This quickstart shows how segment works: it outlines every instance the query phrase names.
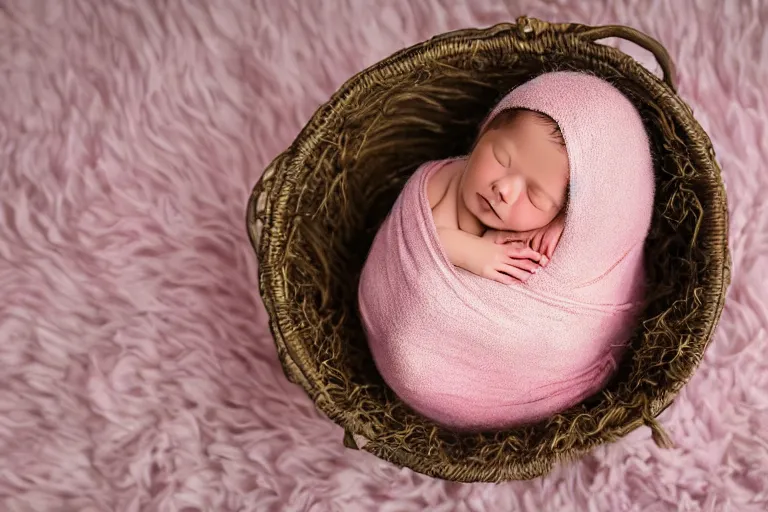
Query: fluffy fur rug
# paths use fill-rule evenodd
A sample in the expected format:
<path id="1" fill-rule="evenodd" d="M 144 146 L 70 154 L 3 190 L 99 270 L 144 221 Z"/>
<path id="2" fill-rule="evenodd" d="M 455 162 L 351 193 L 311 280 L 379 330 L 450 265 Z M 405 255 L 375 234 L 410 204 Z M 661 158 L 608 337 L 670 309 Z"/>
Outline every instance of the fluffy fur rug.
<path id="1" fill-rule="evenodd" d="M 764 511 L 768 509 L 768 212 L 765 206 L 768 150 L 768 4 L 759 0 L 717 1 L 415 0 L 208 0 L 1 0 L 0 5 L 0 485 L 0 509 L 8 511 L 494 511 Z M 317 413 L 308 398 L 282 376 L 257 292 L 256 264 L 244 230 L 244 207 L 251 188 L 268 162 L 292 140 L 311 113 L 349 76 L 398 49 L 447 30 L 511 20 L 522 13 L 557 21 L 629 24 L 656 36 L 669 48 L 679 68 L 681 91 L 714 141 L 727 181 L 732 217 L 733 285 L 717 336 L 700 369 L 677 401 L 661 418 L 678 447 L 668 452 L 655 449 L 645 428 L 544 479 L 523 483 L 460 485 L 433 480 L 342 447 L 342 431 Z M 621 47 L 654 68 L 652 57 L 629 44 Z"/>

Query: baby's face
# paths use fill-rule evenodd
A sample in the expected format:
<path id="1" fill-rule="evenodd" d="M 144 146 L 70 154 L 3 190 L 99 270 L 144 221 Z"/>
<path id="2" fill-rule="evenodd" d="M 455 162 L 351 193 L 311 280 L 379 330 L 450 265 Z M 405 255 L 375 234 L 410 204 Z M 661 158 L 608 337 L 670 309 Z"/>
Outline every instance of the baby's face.
<path id="1" fill-rule="evenodd" d="M 552 138 L 553 127 L 529 112 L 522 112 L 511 125 L 489 130 L 479 139 L 467 162 L 467 166 L 461 179 L 459 196 L 466 210 L 478 219 L 486 228 L 510 231 L 527 231 L 543 227 L 555 218 L 565 204 L 569 174 L 567 150 Z"/>

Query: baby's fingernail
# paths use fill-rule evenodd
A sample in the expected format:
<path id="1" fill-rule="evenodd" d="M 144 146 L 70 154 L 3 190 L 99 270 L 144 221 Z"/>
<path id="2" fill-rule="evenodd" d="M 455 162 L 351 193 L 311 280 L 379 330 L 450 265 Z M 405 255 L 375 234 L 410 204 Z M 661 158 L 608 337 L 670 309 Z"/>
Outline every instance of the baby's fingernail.
<path id="1" fill-rule="evenodd" d="M 549 261 L 547 257 L 543 255 L 542 256 L 540 261 L 542 266 L 547 265 L 547 264 Z"/>
<path id="2" fill-rule="evenodd" d="M 536 274 L 540 269 L 542 267 L 535 267 L 531 272 L 532 274 Z"/>

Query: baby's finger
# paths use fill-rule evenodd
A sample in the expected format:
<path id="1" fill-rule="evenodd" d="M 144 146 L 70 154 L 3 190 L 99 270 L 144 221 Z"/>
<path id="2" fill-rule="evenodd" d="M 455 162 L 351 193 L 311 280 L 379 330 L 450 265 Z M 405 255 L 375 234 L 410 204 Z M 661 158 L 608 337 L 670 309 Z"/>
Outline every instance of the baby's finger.
<path id="1" fill-rule="evenodd" d="M 526 282 L 533 274 L 527 271 L 516 267 L 512 265 L 502 265 L 501 269 L 501 273 L 505 274 L 512 277 L 516 280 L 523 282 Z"/>
<path id="2" fill-rule="evenodd" d="M 551 252 L 550 248 L 551 246 L 546 238 L 544 240 L 543 238 L 541 245 L 538 249 L 542 257 L 541 261 L 543 262 L 546 258 L 547 260 L 552 257 L 551 256 Z"/>
<path id="3" fill-rule="evenodd" d="M 556 247 L 559 242 L 559 236 L 554 235 L 544 239 L 540 252 L 550 260 L 552 256 Z"/>
<path id="4" fill-rule="evenodd" d="M 526 271 L 530 273 L 537 273 L 541 265 L 529 259 L 520 259 L 510 258 L 506 263 L 507 265 L 521 269 Z"/>
<path id="5" fill-rule="evenodd" d="M 520 259 L 529 259 L 537 262 L 541 259 L 541 254 L 527 246 L 521 247 L 516 246 L 512 246 L 508 248 L 506 254 L 510 257 Z"/>
<path id="6" fill-rule="evenodd" d="M 494 277 L 494 281 L 495 280 L 503 284 L 513 284 L 519 280 L 503 272 L 497 271 Z"/>

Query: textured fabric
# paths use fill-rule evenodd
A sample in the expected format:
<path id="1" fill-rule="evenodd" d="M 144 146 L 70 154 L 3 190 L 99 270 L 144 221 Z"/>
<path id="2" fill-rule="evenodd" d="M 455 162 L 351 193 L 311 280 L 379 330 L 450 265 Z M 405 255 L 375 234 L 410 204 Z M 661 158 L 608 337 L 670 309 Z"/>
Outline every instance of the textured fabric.
<path id="1" fill-rule="evenodd" d="M 381 375 L 399 397 L 417 411 L 443 425 L 459 429 L 504 428 L 537 421 L 573 405 L 597 391 L 611 375 L 635 325 L 644 290 L 643 245 L 649 229 L 653 206 L 654 176 L 648 139 L 639 113 L 619 91 L 605 81 L 583 73 L 561 72 L 544 74 L 510 92 L 490 114 L 488 121 L 505 108 L 518 107 L 541 111 L 558 122 L 567 146 L 571 187 L 563 234 L 549 264 L 524 284 L 505 285 L 454 267 L 448 260 L 438 238 L 426 192 L 428 179 L 444 162 L 424 164 L 406 186 L 376 236 L 362 272 L 359 288 L 360 309 L 370 348 Z"/>
<path id="2" fill-rule="evenodd" d="M 768 117 L 768 3 L 759 1 L 655 0 L 392 0 L 252 1 L 110 0 L 2 0 L 0 10 L 0 510 L 11 512 L 197 512 L 395 512 L 428 510 L 432 512 L 605 512 L 763 512 L 768 509 L 768 314 L 768 209 L 765 205 Z M 317 412 L 306 394 L 283 377 L 258 297 L 255 261 L 243 227 L 244 207 L 251 188 L 268 162 L 291 142 L 313 111 L 354 73 L 399 49 L 447 30 L 509 21 L 522 14 L 558 21 L 629 24 L 662 40 L 678 66 L 681 93 L 713 139 L 729 190 L 734 279 L 719 329 L 701 367 L 672 406 L 659 418 L 677 445 L 672 451 L 657 450 L 643 428 L 536 482 L 461 485 L 430 479 L 341 446 L 342 430 Z M 632 44 L 608 40 L 655 70 L 654 58 Z"/>

